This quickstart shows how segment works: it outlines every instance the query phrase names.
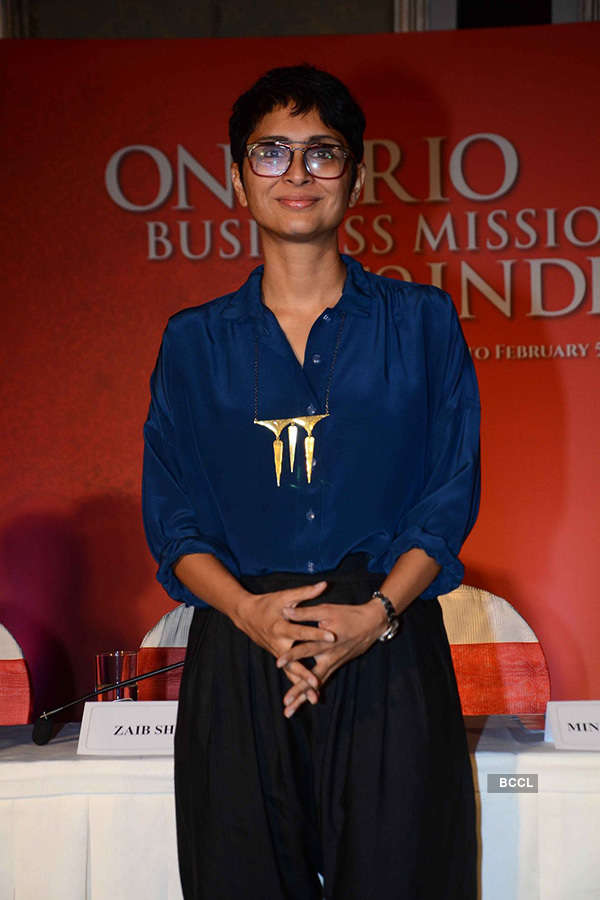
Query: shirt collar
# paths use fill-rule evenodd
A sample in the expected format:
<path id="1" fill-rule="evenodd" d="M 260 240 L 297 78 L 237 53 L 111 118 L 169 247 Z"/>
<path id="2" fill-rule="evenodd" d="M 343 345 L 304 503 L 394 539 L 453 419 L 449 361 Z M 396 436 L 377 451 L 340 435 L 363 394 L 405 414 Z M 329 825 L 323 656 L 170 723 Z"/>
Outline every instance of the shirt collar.
<path id="1" fill-rule="evenodd" d="M 335 312 L 345 312 L 364 317 L 371 316 L 372 295 L 367 274 L 360 262 L 347 255 L 342 254 L 341 258 L 346 266 L 347 273 L 342 296 L 331 310 Z M 261 282 L 264 267 L 262 265 L 255 268 L 250 274 L 247 280 L 237 291 L 230 295 L 222 313 L 223 317 L 230 319 L 241 319 L 249 316 L 255 318 L 263 315 L 265 308 L 261 298 Z"/>

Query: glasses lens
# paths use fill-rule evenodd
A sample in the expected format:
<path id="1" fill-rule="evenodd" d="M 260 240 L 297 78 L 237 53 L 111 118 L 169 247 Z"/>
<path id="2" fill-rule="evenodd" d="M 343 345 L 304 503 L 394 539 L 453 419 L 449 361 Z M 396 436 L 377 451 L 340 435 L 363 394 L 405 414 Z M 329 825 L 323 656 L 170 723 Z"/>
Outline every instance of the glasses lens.
<path id="1" fill-rule="evenodd" d="M 248 156 L 251 168 L 256 174 L 270 176 L 274 176 L 281 175 L 287 168 L 290 161 L 291 151 L 285 146 L 274 143 L 263 143 L 254 146 L 249 153 Z"/>
<path id="2" fill-rule="evenodd" d="M 314 145 L 307 148 L 305 155 L 306 164 L 309 170 L 314 177 L 333 178 L 339 177 L 343 173 L 346 163 L 346 153 L 342 147 L 335 145 L 327 145 Z"/>

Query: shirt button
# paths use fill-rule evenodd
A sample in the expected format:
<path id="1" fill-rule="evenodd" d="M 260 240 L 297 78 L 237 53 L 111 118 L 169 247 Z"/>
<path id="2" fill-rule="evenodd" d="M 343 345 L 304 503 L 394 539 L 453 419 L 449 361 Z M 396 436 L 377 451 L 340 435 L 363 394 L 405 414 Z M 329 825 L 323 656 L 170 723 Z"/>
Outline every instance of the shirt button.
<path id="1" fill-rule="evenodd" d="M 313 415 L 316 413 L 316 409 L 313 404 L 309 404 L 306 409 L 306 410 L 309 415 Z"/>
<path id="2" fill-rule="evenodd" d="M 329 313 L 325 312 L 322 317 L 323 321 L 327 322 L 330 321 L 331 316 L 330 315 Z"/>
<path id="3" fill-rule="evenodd" d="M 311 560 L 307 562 L 307 571 L 310 573 L 314 572 L 316 567 L 314 562 Z"/>
<path id="4" fill-rule="evenodd" d="M 308 521 L 312 521 L 316 518 L 316 514 L 313 509 L 309 509 L 306 514 L 306 517 Z"/>
<path id="5" fill-rule="evenodd" d="M 317 365 L 321 362 L 321 358 L 320 354 L 316 353 L 312 355 L 312 360 L 313 364 Z"/>

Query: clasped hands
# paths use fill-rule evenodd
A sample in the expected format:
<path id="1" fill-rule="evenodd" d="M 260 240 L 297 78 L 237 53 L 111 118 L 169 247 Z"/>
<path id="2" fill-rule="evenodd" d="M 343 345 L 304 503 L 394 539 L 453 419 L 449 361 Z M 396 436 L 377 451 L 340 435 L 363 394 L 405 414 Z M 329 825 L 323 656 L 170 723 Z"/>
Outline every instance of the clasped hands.
<path id="1" fill-rule="evenodd" d="M 252 640 L 275 656 L 277 668 L 283 668 L 292 685 L 283 698 L 284 714 L 289 719 L 304 702 L 318 703 L 320 689 L 331 675 L 344 663 L 362 654 L 374 643 L 387 627 L 387 617 L 383 606 L 377 598 L 360 605 L 331 604 L 325 603 L 304 607 L 299 605 L 304 601 L 318 597 L 327 586 L 327 582 L 323 581 L 316 584 L 281 590 L 260 595 L 248 594 L 239 607 L 234 621 Z M 299 660 L 314 656 L 315 664 L 311 670 Z M 309 625 L 305 622 L 318 623 Z"/>

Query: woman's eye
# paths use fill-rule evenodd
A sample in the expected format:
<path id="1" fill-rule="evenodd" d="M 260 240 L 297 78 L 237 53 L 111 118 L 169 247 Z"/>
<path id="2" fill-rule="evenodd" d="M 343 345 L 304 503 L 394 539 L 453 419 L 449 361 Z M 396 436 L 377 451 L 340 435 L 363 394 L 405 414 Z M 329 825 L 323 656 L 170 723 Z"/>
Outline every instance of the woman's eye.
<path id="1" fill-rule="evenodd" d="M 336 155 L 336 148 L 332 146 L 324 145 L 321 145 L 310 148 L 310 154 L 314 159 L 328 160 L 333 159 Z"/>
<path id="2" fill-rule="evenodd" d="M 262 158 L 277 159 L 284 157 L 286 154 L 286 149 L 277 145 L 273 144 L 274 145 L 265 145 L 261 147 L 261 154 Z"/>

